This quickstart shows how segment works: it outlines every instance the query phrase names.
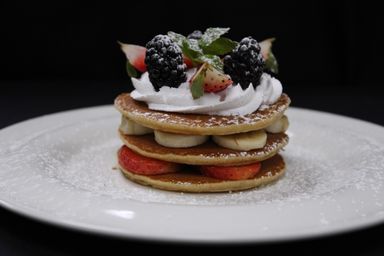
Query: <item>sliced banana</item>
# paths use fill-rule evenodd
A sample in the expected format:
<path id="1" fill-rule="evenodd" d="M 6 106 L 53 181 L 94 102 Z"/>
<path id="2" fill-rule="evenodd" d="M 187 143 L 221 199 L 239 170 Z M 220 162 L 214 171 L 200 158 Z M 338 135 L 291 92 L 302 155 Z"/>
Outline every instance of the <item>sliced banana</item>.
<path id="1" fill-rule="evenodd" d="M 150 133 L 154 132 L 153 131 L 153 129 L 143 126 L 131 120 L 126 118 L 127 117 L 122 116 L 121 123 L 119 128 L 122 133 L 128 135 L 142 135 Z"/>
<path id="2" fill-rule="evenodd" d="M 248 151 L 254 149 L 262 148 L 266 145 L 267 136 L 266 132 L 263 130 L 257 130 L 259 131 L 255 131 L 243 133 L 227 135 L 217 136 L 213 136 L 213 141 L 217 144 L 223 147 L 232 149 L 237 150 Z"/>
<path id="3" fill-rule="evenodd" d="M 275 122 L 269 126 L 265 128 L 267 132 L 272 133 L 280 133 L 284 132 L 288 129 L 289 125 L 289 122 L 287 116 L 284 115 L 283 117 Z"/>
<path id="4" fill-rule="evenodd" d="M 166 147 L 179 148 L 184 148 L 196 146 L 201 144 L 207 141 L 209 137 L 210 136 L 192 135 L 178 134 L 159 131 L 155 130 L 154 133 L 155 137 L 155 141 L 159 144 Z"/>

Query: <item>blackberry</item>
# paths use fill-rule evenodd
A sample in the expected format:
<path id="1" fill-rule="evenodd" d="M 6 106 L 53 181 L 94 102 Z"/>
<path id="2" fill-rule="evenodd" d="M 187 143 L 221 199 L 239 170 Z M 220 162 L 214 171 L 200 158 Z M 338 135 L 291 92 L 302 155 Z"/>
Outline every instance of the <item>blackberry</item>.
<path id="1" fill-rule="evenodd" d="M 251 82 L 255 88 L 260 82 L 260 78 L 263 72 L 264 65 L 264 61 L 261 53 L 261 49 L 257 41 L 251 37 L 247 37 L 242 39 L 232 52 L 228 55 L 224 57 L 224 72 L 229 75 L 235 84 L 239 83 L 244 91 L 248 87 Z"/>
<path id="2" fill-rule="evenodd" d="M 180 48 L 166 35 L 157 35 L 150 41 L 146 44 L 147 52 L 146 50 L 145 62 L 149 74 L 149 78 L 154 87 L 157 92 L 162 86 L 177 87 L 182 83 L 186 81 L 186 66 L 184 63 L 182 53 Z"/>
<path id="3" fill-rule="evenodd" d="M 189 39 L 194 39 L 198 40 L 201 39 L 203 34 L 202 33 L 200 30 L 196 30 L 194 31 L 186 37 Z"/>

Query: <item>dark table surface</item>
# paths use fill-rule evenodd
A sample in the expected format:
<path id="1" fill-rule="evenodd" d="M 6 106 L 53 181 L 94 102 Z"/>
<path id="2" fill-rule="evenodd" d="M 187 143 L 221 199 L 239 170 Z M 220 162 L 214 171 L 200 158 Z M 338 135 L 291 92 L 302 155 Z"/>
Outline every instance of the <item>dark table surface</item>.
<path id="1" fill-rule="evenodd" d="M 121 250 L 127 253 L 139 250 L 143 252 L 151 249 L 165 250 L 169 253 L 182 253 L 186 246 L 192 251 L 201 252 L 201 245 L 159 243 L 148 241 L 127 240 L 107 237 L 70 230 L 49 225 L 30 219 L 0 208 L 0 255 L 66 255 L 98 253 L 110 253 L 116 250 Z M 32 82 L 28 81 L 10 82 L 0 81 L 0 129 L 14 123 L 45 114 L 88 106 L 111 104 L 117 94 L 128 90 L 128 83 L 116 81 L 54 81 Z M 369 121 L 384 126 L 384 105 L 383 96 L 378 87 L 372 86 L 358 87 L 339 87 L 328 85 L 320 87 L 308 87 L 295 88 L 286 86 L 285 90 L 291 97 L 293 106 L 313 109 L 336 113 Z M 256 253 L 272 253 L 277 251 L 290 254 L 326 253 L 328 255 L 338 249 L 356 255 L 384 255 L 384 223 L 352 232 L 306 240 L 264 244 L 251 244 L 226 247 L 210 246 L 204 246 L 204 250 L 212 249 L 239 252 L 243 249 L 252 249 Z"/>

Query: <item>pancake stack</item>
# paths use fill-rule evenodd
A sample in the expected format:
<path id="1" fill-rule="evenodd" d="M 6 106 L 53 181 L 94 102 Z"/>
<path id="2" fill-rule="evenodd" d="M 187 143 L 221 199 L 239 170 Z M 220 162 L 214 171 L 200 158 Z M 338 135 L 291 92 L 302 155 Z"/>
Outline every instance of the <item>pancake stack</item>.
<path id="1" fill-rule="evenodd" d="M 288 118 L 284 114 L 290 103 L 289 97 L 284 93 L 280 81 L 274 77 L 278 71 L 277 61 L 271 49 L 274 37 L 259 42 L 249 35 L 238 42 L 224 36 L 230 28 L 208 28 L 203 32 L 197 30 L 186 36 L 171 31 L 154 36 L 145 46 L 119 43 L 127 58 L 126 68 L 135 90 L 130 93 L 124 93 L 115 98 L 115 106 L 122 116 L 119 135 L 124 145 L 119 149 L 117 155 L 119 167 L 124 175 L 133 182 L 165 190 L 195 193 L 237 191 L 253 188 L 270 183 L 283 176 L 285 169 L 284 159 L 278 153 L 288 142 L 288 137 L 285 133 L 289 125 Z"/>
<path id="2" fill-rule="evenodd" d="M 288 142 L 288 137 L 285 133 L 288 127 L 288 119 L 284 114 L 290 103 L 290 98 L 284 93 L 274 104 L 264 107 L 250 114 L 242 115 L 218 116 L 214 115 L 174 113 L 152 110 L 148 108 L 146 103 L 134 100 L 128 92 L 118 96 L 115 100 L 115 107 L 122 115 L 122 122 L 119 128 L 119 134 L 124 146 L 118 151 L 119 167 L 125 176 L 132 181 L 142 184 L 165 190 L 185 192 L 219 192 L 244 190 L 271 183 L 284 175 L 285 165 L 283 158 L 278 153 Z M 127 168 L 121 158 L 123 150 L 129 150 L 143 157 L 178 164 L 178 170 L 174 172 L 150 175 L 139 174 Z M 261 162 L 261 168 L 256 175 L 250 178 L 236 180 L 216 178 L 201 170 L 206 166 L 213 166 L 221 168 L 250 165 Z"/>

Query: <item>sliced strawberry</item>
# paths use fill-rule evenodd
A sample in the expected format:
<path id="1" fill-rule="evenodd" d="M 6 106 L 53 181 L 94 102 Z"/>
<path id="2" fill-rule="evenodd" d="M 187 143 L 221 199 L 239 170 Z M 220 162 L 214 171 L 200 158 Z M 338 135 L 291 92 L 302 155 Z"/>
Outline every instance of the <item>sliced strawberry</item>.
<path id="1" fill-rule="evenodd" d="M 275 38 L 268 38 L 270 39 L 266 39 L 258 44 L 261 46 L 261 51 L 265 64 L 265 65 L 264 69 L 268 70 L 276 74 L 278 73 L 278 64 L 276 59 L 272 51 L 272 44 L 275 40 Z"/>
<path id="2" fill-rule="evenodd" d="M 203 174 L 207 176 L 219 179 L 226 180 L 244 180 L 252 178 L 260 171 L 261 167 L 261 163 L 257 162 L 252 164 L 240 166 L 201 166 L 200 169 Z"/>
<path id="3" fill-rule="evenodd" d="M 231 78 L 227 75 L 219 71 L 211 66 L 210 65 L 207 69 L 206 75 L 204 81 L 204 91 L 207 92 L 217 92 L 223 90 L 233 83 L 232 82 Z"/>
<path id="4" fill-rule="evenodd" d="M 159 160 L 142 156 L 136 153 L 127 147 L 123 145 L 118 152 L 118 161 L 120 166 L 126 170 L 136 174 L 145 175 L 154 175 L 174 172 L 178 171 L 180 165 L 175 163 Z"/>
<path id="5" fill-rule="evenodd" d="M 223 90 L 233 83 L 232 82 L 231 78 L 227 75 L 219 71 L 207 63 L 204 63 L 198 70 L 195 74 L 191 79 L 190 83 L 193 84 L 195 80 L 195 79 L 199 79 L 202 75 L 203 76 L 202 85 L 205 92 L 218 92 Z"/>
<path id="6" fill-rule="evenodd" d="M 141 72 L 145 72 L 147 70 L 146 65 L 144 61 L 146 52 L 146 48 L 141 46 L 130 44 L 126 44 L 120 43 L 121 48 L 124 53 L 131 64 L 133 66 L 138 70 Z"/>
<path id="7" fill-rule="evenodd" d="M 264 59 L 266 61 L 269 57 L 270 51 L 271 53 L 272 44 L 275 39 L 276 38 L 268 38 L 270 39 L 266 39 L 259 43 L 259 44 L 261 48 L 261 52 Z"/>

